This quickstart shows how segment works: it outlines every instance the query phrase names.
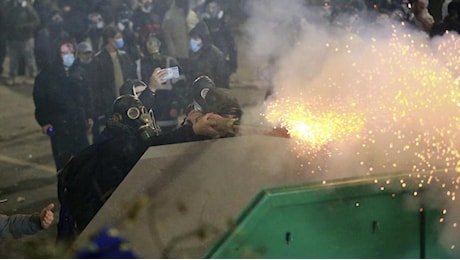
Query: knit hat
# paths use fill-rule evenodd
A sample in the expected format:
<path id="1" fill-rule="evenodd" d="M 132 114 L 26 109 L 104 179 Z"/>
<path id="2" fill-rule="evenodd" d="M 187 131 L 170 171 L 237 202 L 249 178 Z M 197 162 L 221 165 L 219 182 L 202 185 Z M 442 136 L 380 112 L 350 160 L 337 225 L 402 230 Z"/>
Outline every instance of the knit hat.
<path id="1" fill-rule="evenodd" d="M 77 46 L 77 51 L 78 53 L 93 52 L 93 50 L 91 44 L 90 44 L 86 42 L 80 42 Z"/>

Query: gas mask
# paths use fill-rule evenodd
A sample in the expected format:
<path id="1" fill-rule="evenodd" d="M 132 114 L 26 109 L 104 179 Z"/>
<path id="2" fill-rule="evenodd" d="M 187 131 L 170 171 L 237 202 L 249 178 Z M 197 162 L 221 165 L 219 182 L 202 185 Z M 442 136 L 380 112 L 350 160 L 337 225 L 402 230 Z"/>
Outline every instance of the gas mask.
<path id="1" fill-rule="evenodd" d="M 114 113 L 118 113 L 121 117 L 121 123 L 122 123 L 136 129 L 138 131 L 139 135 L 143 141 L 147 141 L 151 138 L 160 134 L 160 129 L 156 123 L 154 116 L 152 111 L 147 111 L 141 101 L 135 97 L 131 95 L 122 95 L 115 100 L 113 108 Z"/>
<path id="2" fill-rule="evenodd" d="M 214 83 L 210 77 L 206 76 L 200 76 L 192 83 L 192 87 L 193 103 L 194 109 L 203 113 L 213 113 L 218 114 L 226 118 L 241 119 L 243 113 L 240 105 L 237 100 L 223 89 L 219 88 L 216 88 Z"/>

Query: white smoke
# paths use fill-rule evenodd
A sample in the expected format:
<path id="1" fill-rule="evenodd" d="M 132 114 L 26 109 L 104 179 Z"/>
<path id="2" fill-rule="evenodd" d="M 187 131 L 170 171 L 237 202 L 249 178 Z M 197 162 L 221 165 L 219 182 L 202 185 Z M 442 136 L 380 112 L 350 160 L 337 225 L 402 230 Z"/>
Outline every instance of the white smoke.
<path id="1" fill-rule="evenodd" d="M 460 64 L 460 37 L 454 33 L 430 39 L 427 34 L 410 25 L 387 19 L 368 20 L 365 16 L 356 13 L 346 19 L 331 25 L 322 8 L 306 6 L 303 1 L 254 0 L 249 2 L 250 17 L 244 27 L 251 44 L 248 58 L 259 68 L 274 58 L 276 66 L 271 78 L 275 91 L 264 105 L 264 110 L 271 104 L 277 103 L 276 109 L 282 109 L 283 105 L 295 101 L 318 113 L 335 111 L 360 114 L 364 120 L 363 129 L 345 140 L 331 139 L 327 146 L 329 150 L 325 153 L 321 152 L 322 158 L 312 158 L 312 165 L 319 164 L 316 169 L 321 169 L 324 179 L 394 172 L 411 172 L 422 175 L 420 184 L 428 186 L 425 176 L 445 168 L 451 173 L 460 160 L 458 131 L 460 116 L 459 72 Z M 452 224 L 456 227 L 457 223 L 451 223 L 441 239 L 452 242 Z M 456 209 L 448 208 L 449 216 L 459 215 Z M 449 193 L 447 200 L 455 199 L 455 193 Z M 283 111 L 276 116 L 280 117 L 292 111 Z M 280 121 L 272 120 L 274 126 Z M 442 182 L 431 182 L 436 186 Z M 457 184 L 453 189 L 458 189 L 458 179 Z M 305 155 L 312 156 L 311 151 Z"/>

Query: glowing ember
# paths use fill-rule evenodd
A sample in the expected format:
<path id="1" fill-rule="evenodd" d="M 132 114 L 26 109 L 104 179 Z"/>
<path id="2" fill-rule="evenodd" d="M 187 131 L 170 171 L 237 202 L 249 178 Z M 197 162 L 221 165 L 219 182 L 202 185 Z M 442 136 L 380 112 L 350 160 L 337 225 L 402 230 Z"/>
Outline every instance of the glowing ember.
<path id="1" fill-rule="evenodd" d="M 365 121 L 363 117 L 357 113 L 330 111 L 318 111 L 313 107 L 309 108 L 307 104 L 289 99 L 284 99 L 272 104 L 271 113 L 266 116 L 269 121 L 276 121 L 282 127 L 288 129 L 290 135 L 295 138 L 298 138 L 300 143 L 305 143 L 317 149 L 323 145 L 333 141 L 339 138 L 348 138 L 353 134 L 359 133 Z"/>

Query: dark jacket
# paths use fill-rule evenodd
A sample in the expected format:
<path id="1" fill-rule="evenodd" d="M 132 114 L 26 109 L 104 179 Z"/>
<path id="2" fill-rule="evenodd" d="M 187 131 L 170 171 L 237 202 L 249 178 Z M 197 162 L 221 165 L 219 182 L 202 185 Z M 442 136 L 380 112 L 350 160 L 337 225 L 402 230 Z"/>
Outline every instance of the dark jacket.
<path id="1" fill-rule="evenodd" d="M 199 22 L 192 31 L 191 29 L 190 36 L 197 35 L 202 39 L 203 45 L 199 51 L 191 54 L 189 59 L 183 60 L 178 60 L 184 69 L 187 76 L 187 81 L 193 82 L 197 77 L 205 75 L 210 77 L 214 82 L 217 87 L 228 87 L 229 73 L 228 67 L 227 67 L 224 55 L 212 42 L 210 34 L 206 24 L 203 22 Z"/>
<path id="2" fill-rule="evenodd" d="M 109 52 L 104 49 L 94 55 L 92 63 L 91 76 L 92 80 L 91 84 L 92 94 L 94 98 L 94 107 L 96 115 L 109 115 L 111 110 L 113 101 L 116 99 L 117 95 L 116 91 L 122 86 L 115 86 L 115 80 L 114 76 L 113 63 L 111 58 Z M 118 56 L 123 75 L 125 81 L 129 79 L 137 79 L 136 70 L 136 66 L 126 52 L 118 50 Z"/>
<path id="3" fill-rule="evenodd" d="M 142 156 L 149 146 L 177 143 L 198 140 L 203 138 L 194 135 L 191 125 L 184 126 L 172 132 L 151 138 L 149 142 L 144 142 L 135 129 L 120 123 L 108 121 L 107 126 L 96 142 L 71 159 L 67 165 L 58 173 L 58 198 L 61 204 L 61 215 L 67 215 L 58 222 L 58 237 L 72 239 L 83 230 Z"/>
<path id="4" fill-rule="evenodd" d="M 180 80 L 173 82 L 172 80 L 168 80 L 160 89 L 155 90 L 155 93 L 149 90 L 142 93 L 139 98 L 148 109 L 152 108 L 154 112 L 155 118 L 160 126 L 161 128 L 163 123 L 170 126 L 177 125 L 177 118 L 170 117 L 170 112 L 173 108 L 180 112 L 181 107 L 180 94 L 186 94 L 181 92 L 185 92 L 185 80 Z M 143 82 L 149 82 L 150 76 L 156 67 L 164 68 L 178 66 L 176 59 L 168 56 L 160 55 L 154 58 L 151 54 L 141 59 L 141 74 Z M 172 122 L 176 121 L 175 124 Z M 179 68 L 180 72 L 181 68 Z"/>
<path id="5" fill-rule="evenodd" d="M 18 214 L 9 216 L 0 214 L 0 238 L 17 238 L 23 235 L 30 235 L 34 234 L 38 232 L 42 229 L 40 222 L 40 218 L 38 214 L 30 215 Z"/>
<path id="6" fill-rule="evenodd" d="M 227 26 L 223 16 L 222 18 L 204 18 L 204 22 L 207 24 L 211 37 L 212 41 L 215 46 L 221 50 L 224 55 L 228 68 L 230 72 L 235 72 L 237 68 L 237 52 L 235 42 L 232 33 Z"/>
<path id="7" fill-rule="evenodd" d="M 431 38 L 432 37 L 437 36 L 442 36 L 447 31 L 452 31 L 457 33 L 460 34 L 460 18 L 458 19 L 454 19 L 451 17 L 447 16 L 442 22 L 433 24 L 433 25 L 429 33 Z"/>
<path id="8" fill-rule="evenodd" d="M 86 71 L 79 66 L 78 63 L 74 63 L 67 72 L 61 62 L 63 61 L 55 61 L 43 69 L 36 78 L 33 91 L 33 98 L 35 105 L 35 118 L 40 126 L 48 124 L 52 124 L 56 131 L 63 131 L 79 133 L 86 133 L 88 125 L 87 120 L 93 114 L 87 80 Z"/>
<path id="9" fill-rule="evenodd" d="M 10 5 L 7 9 L 5 21 L 5 24 L 7 40 L 12 41 L 23 41 L 32 38 L 34 34 L 40 25 L 40 20 L 38 15 L 34 8 L 28 2 L 25 7 L 19 6 L 14 2 L 16 1 L 11 1 Z"/>

